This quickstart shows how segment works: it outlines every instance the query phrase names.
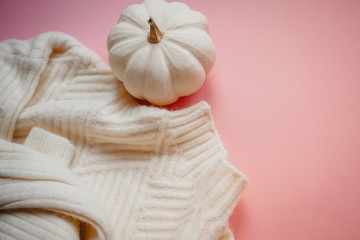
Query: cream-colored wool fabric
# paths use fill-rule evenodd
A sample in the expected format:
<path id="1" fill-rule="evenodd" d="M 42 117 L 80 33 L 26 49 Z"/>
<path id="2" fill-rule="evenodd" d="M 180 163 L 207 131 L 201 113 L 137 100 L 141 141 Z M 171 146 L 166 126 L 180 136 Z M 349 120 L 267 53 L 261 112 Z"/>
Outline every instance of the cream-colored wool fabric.
<path id="1" fill-rule="evenodd" d="M 29 41 L 8 40 L 0 43 L 0 233 L 0 239 L 180 239 L 234 239 L 227 225 L 227 220 L 238 201 L 247 183 L 247 178 L 227 163 L 225 150 L 217 134 L 208 105 L 202 102 L 185 109 L 173 111 L 140 105 L 125 91 L 121 82 L 115 79 L 107 65 L 95 54 L 68 35 L 49 31 Z"/>

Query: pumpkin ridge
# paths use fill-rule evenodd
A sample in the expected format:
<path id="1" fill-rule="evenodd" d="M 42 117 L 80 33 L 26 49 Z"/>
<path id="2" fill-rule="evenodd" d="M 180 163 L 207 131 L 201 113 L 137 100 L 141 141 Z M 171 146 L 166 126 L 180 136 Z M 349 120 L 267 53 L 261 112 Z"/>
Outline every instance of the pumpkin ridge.
<path id="1" fill-rule="evenodd" d="M 158 0 L 158 3 L 154 4 L 155 0 L 151 1 L 144 0 L 143 4 L 148 14 L 148 19 L 149 17 L 153 18 L 157 25 L 161 27 L 161 23 L 160 25 L 158 24 L 162 22 L 162 17 L 166 11 L 169 4 L 166 1 L 162 0 Z M 151 7 L 152 5 L 156 5 L 157 7 L 155 13 Z"/>
<path id="2" fill-rule="evenodd" d="M 144 47 L 143 43 L 144 42 L 140 40 L 135 42 L 133 39 L 128 39 L 120 42 L 116 42 L 113 46 L 114 49 L 114 47 L 116 48 L 121 46 L 122 47 L 124 46 L 122 45 L 127 45 L 128 43 L 128 46 L 125 46 L 129 48 L 136 46 L 134 45 L 139 45 L 139 47 L 135 49 L 134 50 L 133 54 L 140 49 Z"/>
<path id="3" fill-rule="evenodd" d="M 181 84 L 181 81 L 177 80 L 178 81 L 173 80 L 173 77 L 171 73 L 170 77 L 173 87 L 174 85 L 174 91 L 180 96 L 186 96 L 192 93 L 200 88 L 205 79 L 205 77 L 202 79 L 200 83 L 201 84 L 196 84 L 196 86 L 188 87 L 188 88 L 185 92 L 178 89 L 178 85 L 175 83 L 180 82 Z M 201 68 L 203 75 L 205 76 L 205 71 L 201 63 L 192 53 L 176 44 L 169 41 L 166 42 L 168 43 L 164 44 L 164 46 L 165 48 L 169 47 L 174 49 L 178 49 L 178 51 L 182 51 L 189 54 L 187 54 L 187 55 L 195 60 L 194 63 L 197 62 L 197 64 L 202 67 Z M 178 68 L 174 62 L 173 58 L 168 54 L 169 51 L 164 50 L 164 57 L 165 55 L 167 62 L 168 60 L 168 68 L 172 74 L 174 71 L 177 74 L 184 72 Z M 166 45 L 172 45 L 171 47 L 169 46 L 165 46 Z M 190 61 L 188 57 L 187 60 L 188 61 Z"/>
<path id="4" fill-rule="evenodd" d="M 155 47 L 157 48 L 151 47 L 150 50 L 149 59 L 157 59 L 156 63 L 155 61 L 151 62 L 150 64 L 155 64 L 160 65 L 161 69 L 166 72 L 166 76 L 167 80 L 165 82 L 163 77 L 157 78 L 155 72 L 156 74 L 156 69 L 153 65 L 149 65 L 145 71 L 146 75 L 146 79 L 144 82 L 144 89 L 151 89 L 151 85 L 154 83 L 150 81 L 148 77 L 154 78 L 156 83 L 155 86 L 162 86 L 155 89 L 156 94 L 154 99 L 154 94 L 149 95 L 149 91 L 145 91 L 144 94 L 145 98 L 149 100 L 154 103 L 158 104 L 160 103 L 157 98 L 161 96 L 163 103 L 165 100 L 166 104 L 172 102 L 177 99 L 176 92 L 174 88 L 173 83 L 171 80 L 171 73 L 166 62 L 166 57 L 164 47 L 164 45 L 159 45 Z M 164 106 L 164 103 L 160 104 Z"/>
<path id="5" fill-rule="evenodd" d="M 119 44 L 117 43 L 121 43 L 129 41 L 134 42 L 142 42 L 143 34 L 142 34 L 139 32 L 131 32 L 131 34 L 127 35 L 121 32 L 115 32 L 113 30 L 111 36 L 110 34 L 107 40 L 108 50 L 109 50 L 117 45 Z"/>
<path id="6" fill-rule="evenodd" d="M 200 31 L 205 31 L 208 35 L 208 29 L 203 27 L 203 23 L 196 23 L 196 25 L 193 23 L 188 23 L 184 24 L 181 24 L 174 27 L 175 26 L 168 26 L 167 31 L 172 32 L 170 31 L 175 31 L 180 30 L 184 28 L 188 29 L 192 29 Z"/>
<path id="7" fill-rule="evenodd" d="M 139 30 L 144 30 L 144 26 L 142 25 L 137 21 L 131 17 L 126 15 L 121 15 L 119 21 L 119 22 L 121 21 L 125 21 L 129 22 L 133 24 L 132 26 L 138 27 Z"/>
<path id="8" fill-rule="evenodd" d="M 126 62 L 126 65 L 123 71 L 123 78 L 122 80 L 125 86 L 125 87 L 130 85 L 131 79 L 129 81 L 127 76 L 131 66 L 136 65 L 138 65 L 132 63 L 133 61 L 138 62 L 134 59 L 139 57 L 136 55 L 140 54 L 139 52 L 144 50 L 147 45 L 144 46 L 140 47 L 135 49 L 135 50 L 131 55 Z M 142 92 L 137 92 L 141 94 L 142 95 L 136 94 L 137 99 L 138 98 L 141 99 L 145 99 L 145 96 L 143 91 L 140 91 Z M 145 84 L 143 80 L 140 89 L 144 89 L 144 86 Z M 129 91 L 129 88 L 125 88 Z M 131 94 L 133 94 L 132 92 Z"/>
<path id="9" fill-rule="evenodd" d="M 175 79 L 174 81 L 173 76 L 172 74 L 169 74 L 169 80 L 171 83 L 171 87 L 172 85 L 173 90 L 177 95 L 182 96 L 183 96 L 182 94 L 178 92 L 174 83 Z M 163 55 L 167 62 L 168 62 L 167 67 L 169 70 L 170 72 L 170 68 L 169 65 L 173 65 L 170 63 L 172 62 L 170 58 L 167 53 L 168 51 L 167 52 L 164 48 L 163 52 Z M 165 47 L 163 44 L 163 47 L 166 48 L 166 44 Z"/>
<path id="10" fill-rule="evenodd" d="M 208 66 L 207 65 L 203 60 L 202 62 L 200 58 L 205 58 L 203 57 L 204 55 L 202 53 L 201 56 L 199 56 L 200 54 L 197 56 L 194 52 L 198 51 L 197 50 L 192 44 L 188 44 L 182 41 L 177 40 L 172 38 L 167 38 L 167 41 L 173 44 L 178 46 L 185 51 L 188 52 L 198 61 L 205 71 L 205 73 L 208 73 L 214 64 L 215 61 L 213 61 L 213 63 Z M 189 51 L 190 48 L 193 51 Z M 207 55 L 204 56 L 208 57 L 207 56 Z"/>
<path id="11" fill-rule="evenodd" d="M 147 28 L 147 21 L 146 23 L 147 17 L 144 22 L 139 20 L 140 16 L 142 16 L 137 13 L 146 12 L 147 12 L 147 10 L 145 6 L 141 4 L 133 4 L 135 5 L 131 5 L 126 8 L 125 9 L 120 16 L 117 23 L 118 24 L 122 22 L 127 22 L 132 23 L 134 27 L 138 27 L 139 30 L 146 30 Z"/>
<path id="12" fill-rule="evenodd" d="M 114 30 L 115 29 L 119 31 L 121 29 L 122 31 L 126 31 L 126 36 L 129 32 L 136 34 L 141 34 L 143 31 L 143 29 L 139 29 L 139 25 L 135 25 L 130 22 L 121 22 L 114 26 Z M 124 32 L 120 32 L 123 34 L 125 34 Z"/>
<path id="13" fill-rule="evenodd" d="M 171 30 L 172 29 L 174 25 L 179 24 L 179 25 L 175 27 L 182 27 L 188 24 L 196 24 L 196 25 L 200 24 L 202 25 L 200 28 L 205 30 L 208 31 L 208 26 L 207 28 L 208 23 L 206 17 L 201 13 L 195 10 L 190 9 L 187 5 L 177 2 L 172 2 L 167 5 L 167 9 L 166 10 L 170 12 L 164 12 L 164 14 L 160 17 L 165 18 L 169 20 L 164 22 L 164 26 L 167 30 Z M 180 3 L 182 9 L 176 9 L 176 5 L 178 8 Z M 167 10 L 171 7 L 175 7 L 175 9 Z M 186 23 L 182 23 L 182 21 L 187 21 Z M 182 17 L 186 14 L 186 18 Z M 167 23 L 170 22 L 170 24 Z"/>
<path id="14" fill-rule="evenodd" d="M 183 14 L 185 12 L 183 11 L 188 12 L 189 10 L 193 11 L 190 8 L 190 7 L 183 3 L 179 2 L 172 2 L 167 4 L 163 15 L 162 16 L 162 17 L 166 16 L 167 17 L 174 17 L 179 14 Z M 170 7 L 174 7 L 174 9 L 169 10 Z M 165 14 L 169 14 L 168 16 Z M 181 8 L 181 9 L 178 8 L 182 7 Z"/>
<path id="15" fill-rule="evenodd" d="M 124 55 L 121 56 L 121 61 L 123 61 L 126 63 L 122 70 L 119 71 L 118 67 L 117 69 L 113 68 L 113 72 L 116 77 L 121 81 L 123 82 L 124 81 L 124 77 L 127 67 L 128 64 L 132 57 L 139 51 L 144 48 L 143 44 L 140 41 L 136 43 L 130 39 L 129 40 L 121 42 L 116 43 L 112 48 L 109 53 L 109 63 L 111 67 L 113 61 L 112 58 L 114 56 L 118 56 L 118 52 L 125 52 L 121 50 L 126 46 L 126 48 L 130 50 L 129 52 Z"/>

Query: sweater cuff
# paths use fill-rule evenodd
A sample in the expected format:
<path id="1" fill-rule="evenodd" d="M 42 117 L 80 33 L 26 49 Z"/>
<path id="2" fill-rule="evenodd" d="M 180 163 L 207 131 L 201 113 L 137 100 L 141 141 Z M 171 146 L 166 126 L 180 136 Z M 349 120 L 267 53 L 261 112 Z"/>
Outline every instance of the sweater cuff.
<path id="1" fill-rule="evenodd" d="M 75 149 L 73 145 L 66 139 L 36 127 L 34 127 L 29 134 L 24 143 L 24 145 L 29 147 L 42 153 L 46 154 L 59 161 L 64 163 L 67 166 L 69 166 L 75 153 Z"/>
<path id="2" fill-rule="evenodd" d="M 223 233 L 222 227 L 226 224 L 229 218 L 240 199 L 248 183 L 248 178 L 243 174 L 233 167 L 224 159 L 220 159 L 213 166 L 209 167 L 208 175 L 203 178 L 207 181 L 207 187 L 209 191 L 204 197 L 206 203 L 203 208 L 206 213 L 204 216 L 204 222 L 212 222 L 215 218 L 218 225 L 208 229 L 209 224 L 204 224 L 202 231 L 202 235 L 208 235 L 209 239 L 213 236 L 220 237 Z M 209 232 L 214 229 L 213 233 Z"/>
<path id="3" fill-rule="evenodd" d="M 169 126 L 168 130 L 173 139 L 176 150 L 184 161 L 184 163 L 176 169 L 176 174 L 198 182 L 204 189 L 199 197 L 201 204 L 199 207 L 200 211 L 199 217 L 196 228 L 201 239 L 219 239 L 219 237 L 226 238 L 223 234 L 223 228 L 240 198 L 248 183 L 247 177 L 227 162 L 227 153 L 217 132 L 211 113 L 210 107 L 206 102 L 201 102 L 186 109 L 169 113 L 170 117 Z M 231 234 L 226 237 L 231 240 Z"/>

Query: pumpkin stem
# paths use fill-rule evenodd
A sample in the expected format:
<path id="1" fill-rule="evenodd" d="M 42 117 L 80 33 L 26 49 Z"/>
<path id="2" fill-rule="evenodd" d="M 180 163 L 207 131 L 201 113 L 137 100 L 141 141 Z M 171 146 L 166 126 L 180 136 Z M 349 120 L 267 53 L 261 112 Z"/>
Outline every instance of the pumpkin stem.
<path id="1" fill-rule="evenodd" d="M 148 22 L 150 26 L 150 30 L 147 38 L 149 43 L 159 43 L 161 40 L 164 34 L 165 33 L 161 32 L 157 26 L 152 18 L 150 17 L 148 21 Z"/>

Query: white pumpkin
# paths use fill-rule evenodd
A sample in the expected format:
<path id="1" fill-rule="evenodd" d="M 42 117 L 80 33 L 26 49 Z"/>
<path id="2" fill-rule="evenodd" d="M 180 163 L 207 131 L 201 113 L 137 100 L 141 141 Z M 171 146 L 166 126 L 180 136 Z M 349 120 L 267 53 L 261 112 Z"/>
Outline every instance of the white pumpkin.
<path id="1" fill-rule="evenodd" d="M 204 15 L 196 11 L 191 10 L 187 5 L 177 2 L 168 3 L 162 0 L 146 0 L 141 4 L 131 5 L 124 10 L 118 20 L 118 24 L 114 26 L 108 36 L 107 43 L 109 54 L 109 64 L 115 76 L 124 83 L 125 87 L 130 94 L 139 99 L 145 99 L 156 105 L 166 105 L 174 102 L 181 96 L 190 95 L 199 89 L 205 80 L 205 76 L 211 69 L 215 61 L 215 52 L 214 45 L 208 33 L 208 22 Z"/>

